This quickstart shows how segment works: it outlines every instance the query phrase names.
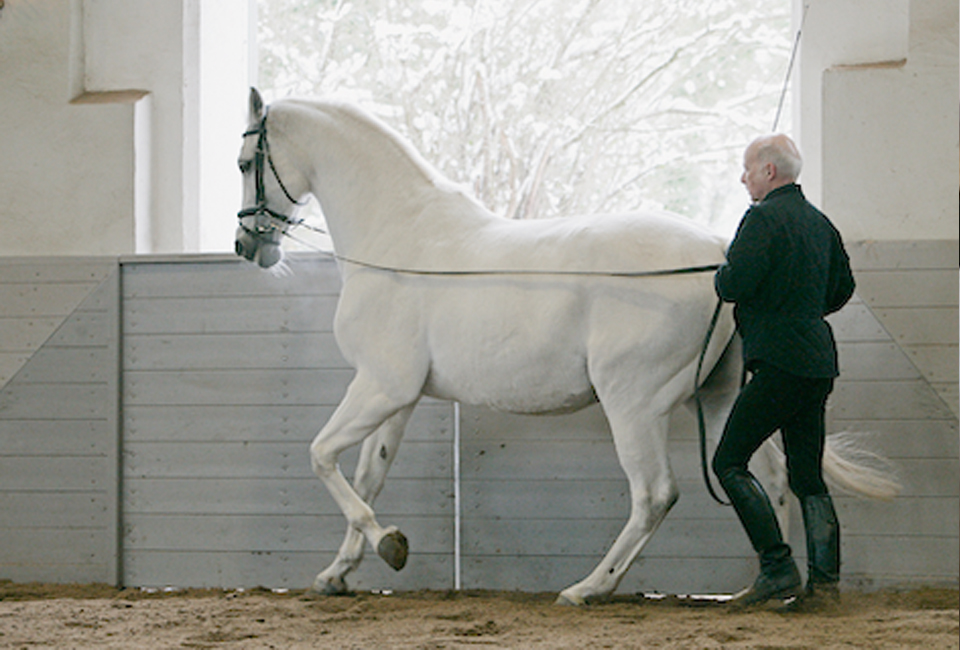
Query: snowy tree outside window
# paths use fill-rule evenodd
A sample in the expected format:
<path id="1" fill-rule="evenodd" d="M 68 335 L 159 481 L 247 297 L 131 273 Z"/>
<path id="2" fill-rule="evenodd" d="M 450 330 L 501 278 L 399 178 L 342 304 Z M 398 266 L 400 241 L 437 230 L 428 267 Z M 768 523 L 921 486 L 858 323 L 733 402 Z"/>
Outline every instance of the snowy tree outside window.
<path id="1" fill-rule="evenodd" d="M 401 132 L 430 161 L 453 180 L 468 186 L 479 200 L 498 215 L 519 219 L 664 208 L 731 234 L 749 200 L 739 183 L 742 150 L 751 139 L 771 130 L 791 51 L 790 0 L 759 3 L 752 0 L 425 0 L 258 0 L 259 85 L 268 101 L 288 96 L 311 96 L 344 99 L 360 104 Z M 777 130 L 789 131 L 789 113 L 782 116 Z"/>

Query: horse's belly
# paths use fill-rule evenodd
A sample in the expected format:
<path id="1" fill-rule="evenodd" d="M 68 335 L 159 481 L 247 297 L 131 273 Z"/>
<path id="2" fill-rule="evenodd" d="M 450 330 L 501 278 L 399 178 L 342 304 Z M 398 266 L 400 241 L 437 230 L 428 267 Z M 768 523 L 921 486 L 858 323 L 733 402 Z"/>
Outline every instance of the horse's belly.
<path id="1" fill-rule="evenodd" d="M 471 304 L 452 310 L 433 320 L 428 338 L 431 363 L 424 392 L 429 395 L 470 404 L 486 405 L 503 411 L 523 413 L 545 413 L 577 410 L 595 401 L 596 397 L 588 376 L 585 343 L 575 296 L 568 290 L 547 297 L 507 291 L 494 296 L 472 296 Z"/>
<path id="2" fill-rule="evenodd" d="M 477 363 L 472 371 L 466 371 L 463 366 L 452 368 L 436 364 L 432 367 L 423 392 L 428 396 L 459 401 L 468 404 L 488 406 L 506 412 L 534 414 L 572 412 L 596 402 L 597 397 L 584 371 L 570 367 L 565 369 L 531 360 L 530 366 L 520 368 L 513 364 Z"/>

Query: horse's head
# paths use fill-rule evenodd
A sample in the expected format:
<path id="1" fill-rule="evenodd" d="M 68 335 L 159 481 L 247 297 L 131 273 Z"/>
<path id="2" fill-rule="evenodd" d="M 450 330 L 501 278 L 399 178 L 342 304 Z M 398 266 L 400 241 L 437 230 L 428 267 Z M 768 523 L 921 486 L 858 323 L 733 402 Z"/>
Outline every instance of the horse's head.
<path id="1" fill-rule="evenodd" d="M 267 131 L 267 108 L 256 88 L 251 88 L 248 127 L 243 136 L 243 144 L 238 161 L 244 184 L 243 207 L 238 213 L 239 226 L 236 233 L 235 249 L 237 254 L 266 268 L 276 265 L 282 258 L 280 243 L 287 230 L 296 223 L 293 217 L 294 210 L 301 204 L 290 190 L 296 186 L 284 185 L 271 152 Z M 296 189 L 306 190 L 305 182 L 299 173 L 290 173 L 287 182 L 297 181 Z"/>

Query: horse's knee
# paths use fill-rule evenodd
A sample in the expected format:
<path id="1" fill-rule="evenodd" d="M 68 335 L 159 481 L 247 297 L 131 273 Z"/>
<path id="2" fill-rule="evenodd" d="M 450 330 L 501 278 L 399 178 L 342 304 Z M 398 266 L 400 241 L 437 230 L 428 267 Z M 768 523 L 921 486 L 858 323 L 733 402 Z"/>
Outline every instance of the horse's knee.
<path id="1" fill-rule="evenodd" d="M 319 437 L 310 444 L 309 450 L 312 468 L 315 474 L 321 477 L 328 475 L 336 471 L 338 454 L 330 446 L 327 442 Z"/>

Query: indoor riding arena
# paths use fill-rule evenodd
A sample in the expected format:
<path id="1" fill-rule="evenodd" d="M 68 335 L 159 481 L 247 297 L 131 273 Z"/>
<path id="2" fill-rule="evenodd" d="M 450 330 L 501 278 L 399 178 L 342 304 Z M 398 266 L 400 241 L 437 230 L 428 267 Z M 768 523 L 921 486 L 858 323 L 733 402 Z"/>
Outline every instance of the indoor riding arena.
<path id="1" fill-rule="evenodd" d="M 297 181 L 276 145 L 260 152 L 255 207 L 242 196 L 236 153 L 256 140 L 248 116 L 250 88 L 256 84 L 256 23 L 276 20 L 280 0 L 0 0 L 0 463 L 0 648 L 55 647 L 80 648 L 960 648 L 960 430 L 958 426 L 958 159 L 958 4 L 952 0 L 784 0 L 783 69 L 772 84 L 786 93 L 791 135 L 803 153 L 802 190 L 841 231 L 856 281 L 854 298 L 827 319 L 836 338 L 841 371 L 827 405 L 827 431 L 856 441 L 859 458 L 900 487 L 892 499 L 870 499 L 828 480 L 841 526 L 840 604 L 824 612 L 790 613 L 774 604 L 741 611 L 726 602 L 757 576 L 758 559 L 733 509 L 713 501 L 704 480 L 697 412 L 682 406 L 670 415 L 666 454 L 680 497 L 609 596 L 575 606 L 557 604 L 559 594 L 592 573 L 631 518 L 631 491 L 603 404 L 547 415 L 507 413 L 487 406 L 424 396 L 413 411 L 398 449 L 353 445 L 337 461 L 349 483 L 360 487 L 378 454 L 391 470 L 375 503 L 377 521 L 402 529 L 410 548 L 397 571 L 370 545 L 338 594 L 312 589 L 317 573 L 341 561 L 351 540 L 337 481 L 320 481 L 314 439 L 334 416 L 357 372 L 334 327 L 347 261 L 330 218 L 330 236 L 309 232 L 318 247 L 290 241 L 279 273 L 234 254 L 238 212 L 277 219 L 265 202 Z M 307 3 L 320 17 L 318 35 L 354 34 L 379 3 Z M 786 492 L 780 523 L 804 577 L 808 558 L 801 508 Z M 737 167 L 728 177 L 741 215 L 748 206 L 738 163 L 746 142 L 736 138 Z M 459 281 L 464 302 L 482 294 L 472 287 L 514 282 L 513 278 Z M 460 29 L 479 29 L 482 3 L 464 2 Z M 380 119 L 399 130 L 406 118 L 370 101 Z M 569 1 L 569 11 L 601 11 L 606 3 Z M 374 30 L 380 39 L 395 38 L 400 28 Z M 417 9 L 446 17 L 437 2 Z M 405 277 L 396 284 L 448 280 Z M 420 37 L 442 28 L 418 23 Z M 516 1 L 530 13 L 543 3 Z M 378 297 L 387 306 L 402 293 Z"/>

